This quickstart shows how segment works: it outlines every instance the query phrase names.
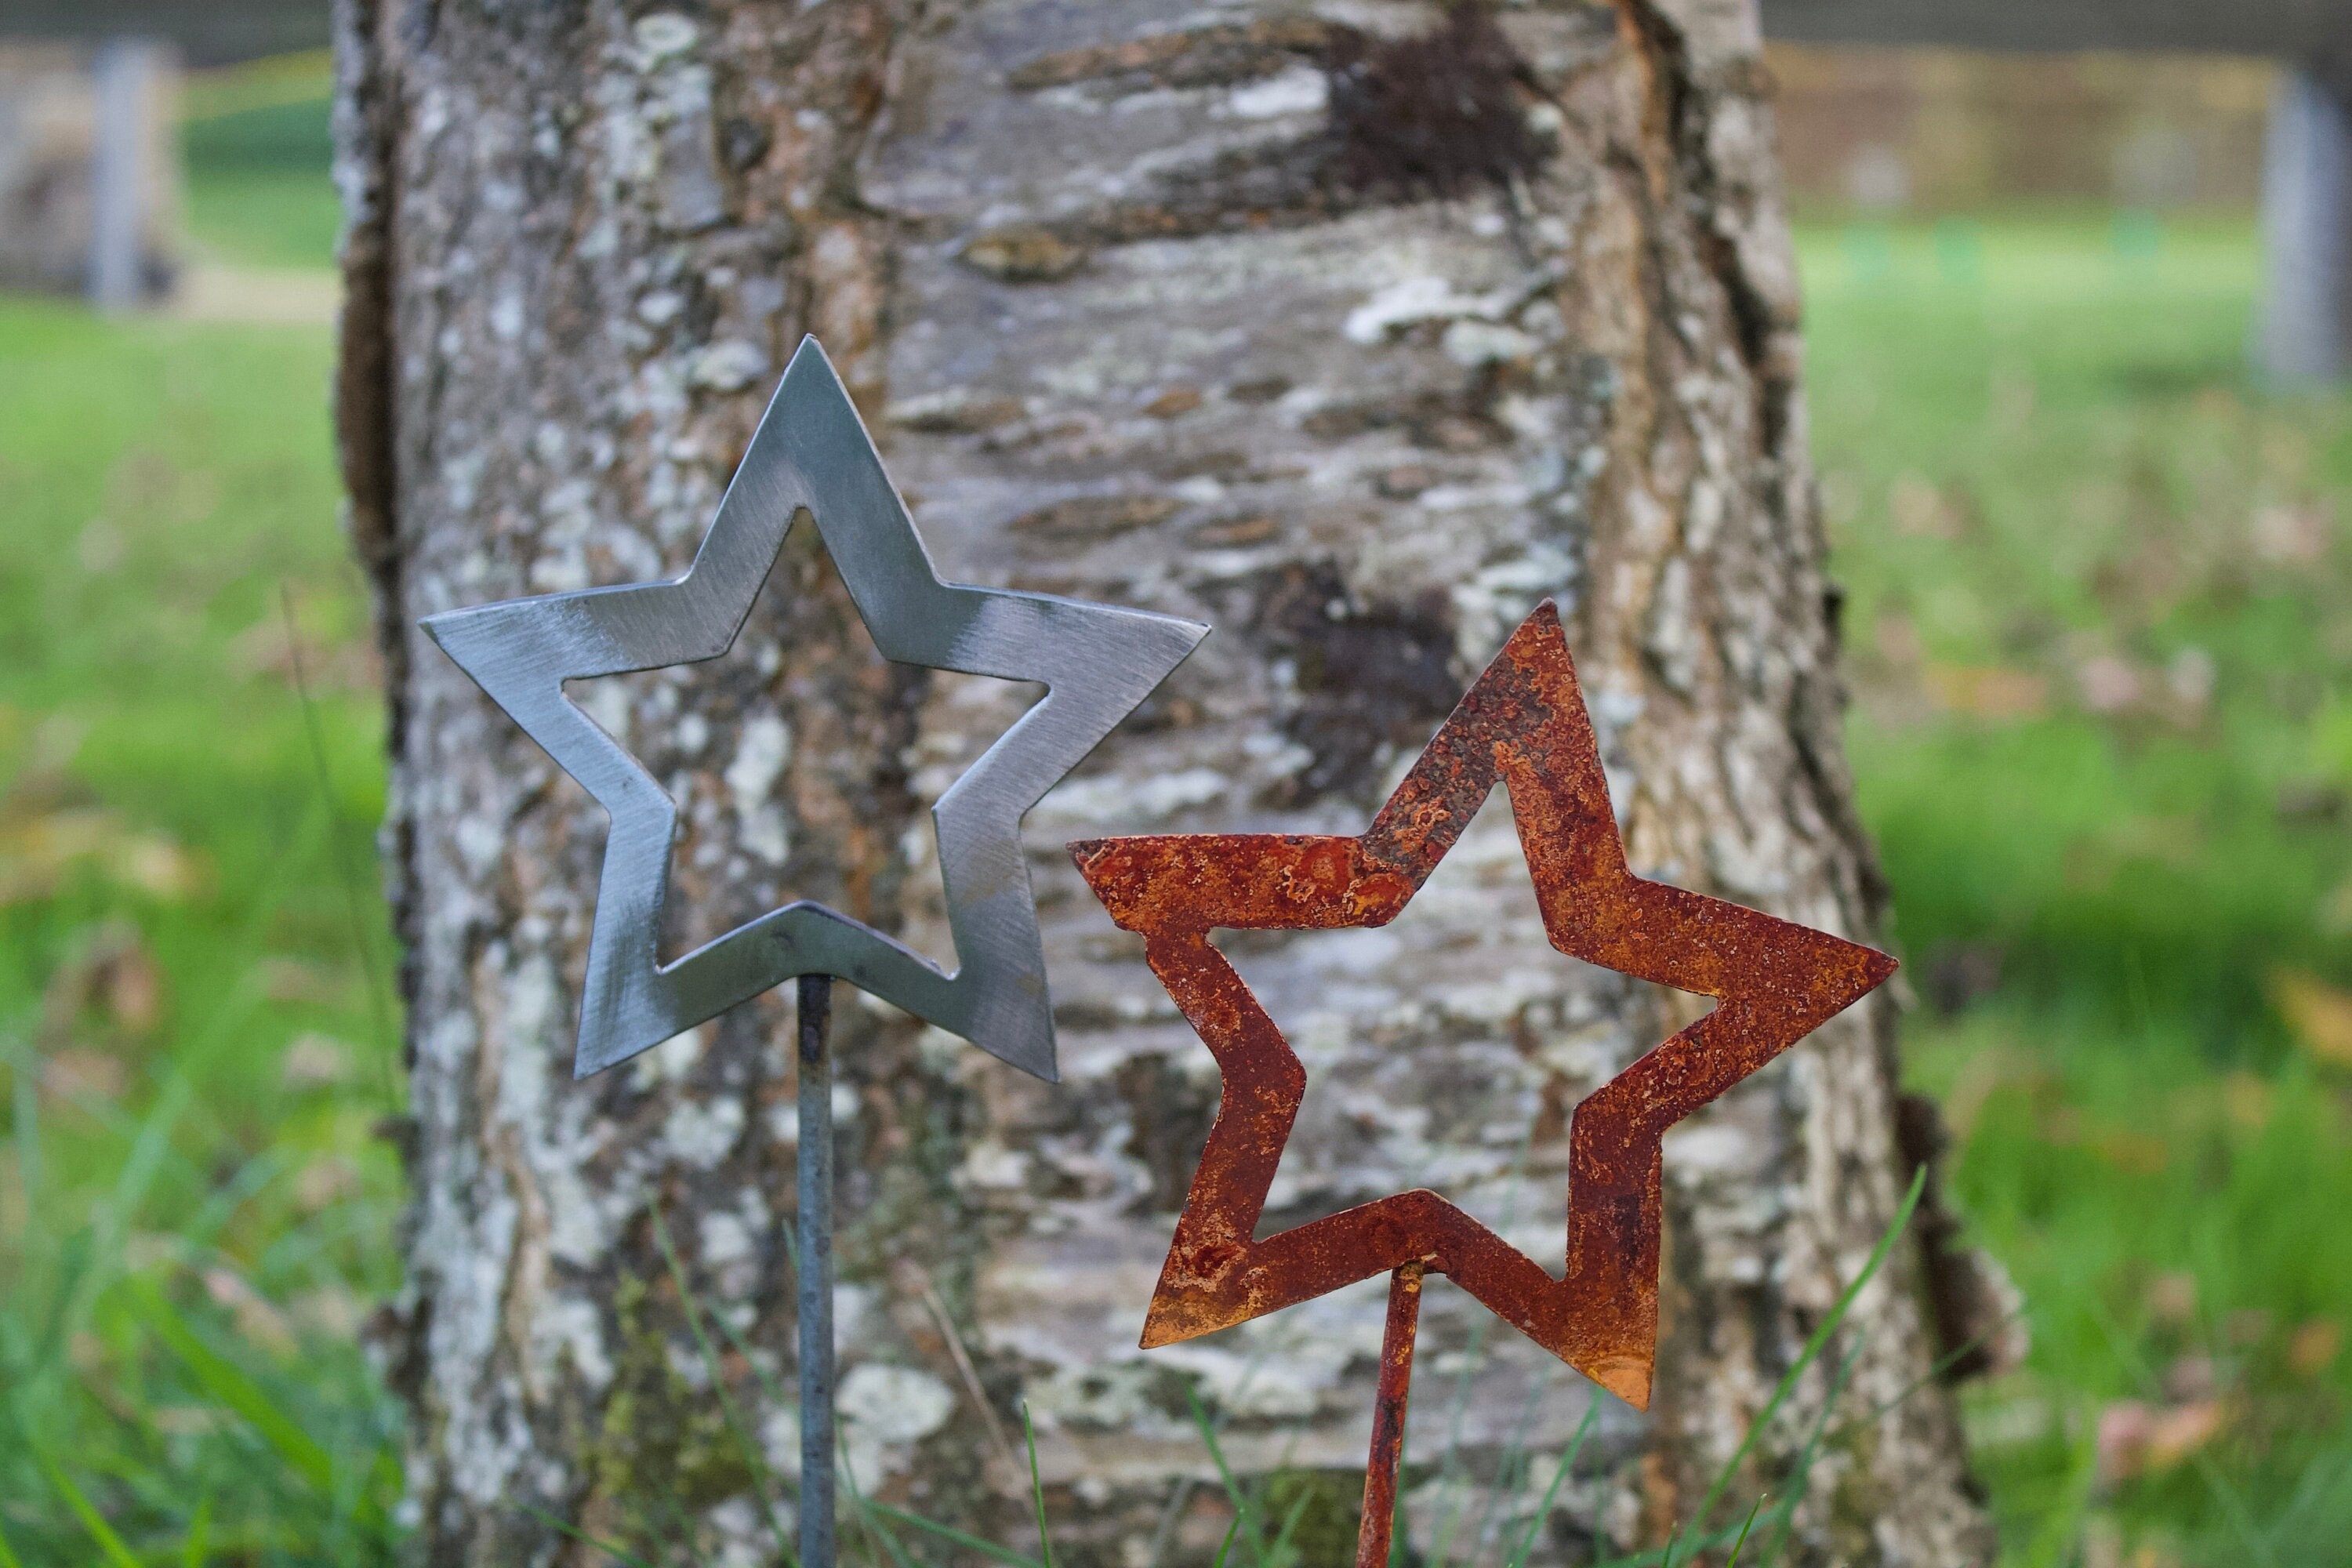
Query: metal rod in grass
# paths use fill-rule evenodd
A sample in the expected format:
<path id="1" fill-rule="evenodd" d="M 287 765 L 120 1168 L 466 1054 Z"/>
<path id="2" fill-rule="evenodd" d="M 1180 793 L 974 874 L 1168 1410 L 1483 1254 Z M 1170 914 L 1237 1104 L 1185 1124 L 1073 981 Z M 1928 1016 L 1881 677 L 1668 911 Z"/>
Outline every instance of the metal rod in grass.
<path id="1" fill-rule="evenodd" d="M 835 1557 L 831 1229 L 829 984 L 836 976 L 1049 1082 L 1057 1076 L 1041 938 L 1019 835 L 1020 818 L 1191 653 L 1208 628 L 1189 621 L 1055 597 L 941 583 L 846 391 L 813 337 L 794 353 L 687 574 L 675 579 L 471 606 L 426 617 L 423 629 L 606 810 L 612 818 L 583 993 L 576 1075 L 593 1073 L 676 1037 L 788 981 L 800 981 L 799 1299 L 803 1432 L 802 1568 L 833 1568 Z M 950 973 L 863 922 L 809 900 L 773 909 L 677 960 L 661 963 L 659 940 L 677 808 L 646 769 L 566 695 L 565 683 L 713 659 L 732 647 L 797 519 L 809 514 L 883 658 L 904 664 L 1040 684 L 1053 721 L 1015 724 L 942 795 L 934 812 L 940 871 L 958 966 Z"/>

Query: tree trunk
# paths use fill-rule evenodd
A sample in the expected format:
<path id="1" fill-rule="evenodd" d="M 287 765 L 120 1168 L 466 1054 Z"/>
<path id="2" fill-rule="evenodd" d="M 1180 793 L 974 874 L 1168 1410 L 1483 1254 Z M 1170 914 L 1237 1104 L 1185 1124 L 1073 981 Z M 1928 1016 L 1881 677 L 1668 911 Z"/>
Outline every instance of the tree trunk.
<path id="1" fill-rule="evenodd" d="M 1636 868 L 1844 934 L 1872 933 L 1880 897 L 1841 758 L 1833 617 L 1807 464 L 1794 284 L 1749 4 L 1549 1 L 1518 9 L 1187 7 L 1161 0 L 497 5 L 343 0 L 341 177 L 352 216 L 341 420 L 355 539 L 382 592 L 395 782 L 386 845 L 408 965 L 415 1205 L 388 1365 L 414 1411 L 408 1484 L 421 1563 L 591 1563 L 550 1519 L 650 1555 L 684 1544 L 700 1563 L 774 1559 L 759 1466 L 792 1472 L 790 1003 L 775 995 L 593 1080 L 567 1078 L 603 817 L 414 627 L 441 608 L 681 570 L 792 345 L 815 331 L 863 405 L 945 576 L 1094 597 L 1210 620 L 1216 635 L 1029 823 L 1066 1079 L 1048 1087 L 845 991 L 836 1008 L 845 1434 L 864 1491 L 1026 1550 L 1025 1400 L 1062 1561 L 1136 1568 L 1209 1560 L 1227 1516 L 1185 1394 L 1196 1389 L 1238 1470 L 1271 1474 L 1310 1563 L 1347 1560 L 1383 1310 L 1379 1280 L 1208 1341 L 1144 1353 L 1135 1337 L 1216 1092 L 1211 1060 L 1059 850 L 1064 839 L 1152 829 L 1354 831 L 1515 623 L 1546 595 L 1566 614 Z M 1268 1224 L 1428 1184 L 1542 1256 L 1558 1256 L 1570 1109 L 1688 1014 L 1689 1004 L 1552 953 L 1499 799 L 1391 929 L 1234 939 L 1227 949 L 1302 1052 L 1311 1084 Z M 880 664 L 808 529 L 797 531 L 738 647 L 713 664 L 593 683 L 578 694 L 682 799 L 673 952 L 798 893 L 945 951 L 925 808 L 1026 700 L 1018 690 Z M 1891 1217 L 1909 1170 L 1897 1134 L 1893 1002 L 1874 998 L 1669 1139 L 1664 1339 L 1652 1413 L 1612 1403 L 1536 1542 L 1538 1561 L 1662 1541 L 1696 1502 Z M 1796 1560 L 1956 1564 L 1990 1556 L 1934 1357 L 1929 1260 L 1905 1247 L 1763 1438 L 1730 1495 L 1786 1494 L 1837 1367 L 1853 1365 L 1791 1538 Z M 1442 1283 L 1428 1292 L 1404 1524 L 1416 1552 L 1502 1561 L 1585 1409 L 1589 1389 Z"/>

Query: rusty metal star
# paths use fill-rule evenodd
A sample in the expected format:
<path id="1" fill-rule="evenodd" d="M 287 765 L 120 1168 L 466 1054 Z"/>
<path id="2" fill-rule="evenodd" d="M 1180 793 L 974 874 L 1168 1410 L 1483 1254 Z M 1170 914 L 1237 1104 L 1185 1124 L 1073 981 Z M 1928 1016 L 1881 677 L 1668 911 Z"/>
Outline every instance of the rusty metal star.
<path id="1" fill-rule="evenodd" d="M 1160 1346 L 1240 1323 L 1384 1271 L 1441 1271 L 1535 1342 L 1638 1408 L 1647 1408 L 1655 1362 L 1664 1132 L 1875 987 L 1896 968 L 1892 957 L 1834 936 L 1632 873 L 1612 813 L 1598 747 L 1556 609 L 1547 601 L 1521 626 L 1467 693 L 1361 837 L 1262 835 L 1148 836 L 1071 845 L 1081 872 L 1119 927 L 1143 935 L 1150 965 L 1214 1056 L 1223 1080 L 1218 1113 L 1181 1215 L 1141 1341 Z M 1498 779 L 1505 784 L 1549 937 L 1561 952 L 1637 978 L 1715 998 L 1717 1005 L 1582 1100 L 1572 1117 L 1565 1277 L 1558 1279 L 1454 1205 L 1427 1190 L 1400 1193 L 1259 1240 L 1252 1239 L 1305 1089 L 1304 1068 L 1280 1031 L 1207 935 L 1214 928 L 1286 930 L 1381 926 L 1394 919 L 1461 835 Z"/>

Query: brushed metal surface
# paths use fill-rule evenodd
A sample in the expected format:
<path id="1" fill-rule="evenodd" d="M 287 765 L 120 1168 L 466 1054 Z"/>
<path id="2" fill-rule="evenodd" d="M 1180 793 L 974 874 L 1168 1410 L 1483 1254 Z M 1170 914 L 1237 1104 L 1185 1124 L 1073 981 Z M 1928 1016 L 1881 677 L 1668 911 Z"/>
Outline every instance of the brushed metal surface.
<path id="1" fill-rule="evenodd" d="M 1057 1078 L 1048 990 L 1030 879 L 1019 841 L 1019 819 L 1192 650 L 1208 628 L 1183 619 L 1045 595 L 941 583 L 845 390 L 814 338 L 805 339 L 788 367 L 688 571 L 674 580 L 509 601 L 433 615 L 421 624 L 440 647 L 611 815 L 583 993 L 575 1076 L 606 1068 L 797 975 L 827 974 L 846 981 L 1050 1081 Z M 951 974 L 891 938 L 818 902 L 797 900 L 757 918 L 664 966 L 656 950 L 677 808 L 649 773 L 564 693 L 564 682 L 714 658 L 732 646 L 796 516 L 810 513 L 879 651 L 895 661 L 1045 686 L 1047 692 L 939 799 L 933 812 L 958 967 Z"/>

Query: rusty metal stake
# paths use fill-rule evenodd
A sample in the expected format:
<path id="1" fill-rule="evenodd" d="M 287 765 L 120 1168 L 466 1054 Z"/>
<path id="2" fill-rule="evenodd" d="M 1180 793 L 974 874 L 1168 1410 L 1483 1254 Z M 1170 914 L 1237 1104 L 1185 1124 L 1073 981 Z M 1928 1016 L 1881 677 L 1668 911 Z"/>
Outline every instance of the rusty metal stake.
<path id="1" fill-rule="evenodd" d="M 1355 1568 L 1388 1568 L 1397 1507 L 1398 1473 L 1402 1457 L 1410 1387 L 1425 1263 L 1414 1259 L 1392 1271 L 1381 1359 Z"/>
<path id="2" fill-rule="evenodd" d="M 799 1384 L 801 1468 L 798 1504 L 799 1560 L 803 1568 L 833 1568 L 835 1559 L 833 1139 L 829 1038 L 832 977 L 812 973 L 797 978 L 797 1179 Z"/>

